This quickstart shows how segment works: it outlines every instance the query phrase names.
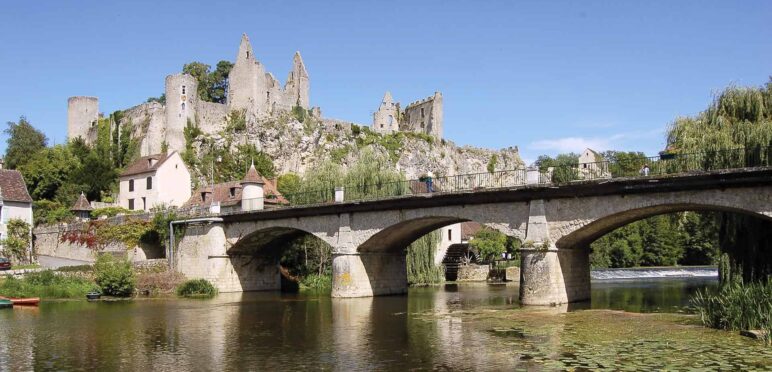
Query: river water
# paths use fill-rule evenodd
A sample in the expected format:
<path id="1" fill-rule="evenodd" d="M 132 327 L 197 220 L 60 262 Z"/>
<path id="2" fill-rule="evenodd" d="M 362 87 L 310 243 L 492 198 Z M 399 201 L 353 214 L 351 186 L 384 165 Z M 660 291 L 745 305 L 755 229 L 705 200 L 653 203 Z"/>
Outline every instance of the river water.
<path id="1" fill-rule="evenodd" d="M 526 370 L 713 369 L 772 369 L 772 349 L 734 333 L 712 330 L 699 326 L 695 317 L 681 314 L 694 290 L 716 285 L 716 277 L 652 278 L 593 280 L 592 303 L 552 308 L 518 308 L 518 286 L 497 284 L 447 284 L 439 287 L 411 288 L 408 295 L 357 299 L 332 299 L 324 295 L 267 293 L 222 294 L 211 300 L 153 299 L 91 303 L 83 301 L 46 301 L 37 309 L 0 310 L 0 371 L 47 370 L 236 371 L 247 370 Z"/>

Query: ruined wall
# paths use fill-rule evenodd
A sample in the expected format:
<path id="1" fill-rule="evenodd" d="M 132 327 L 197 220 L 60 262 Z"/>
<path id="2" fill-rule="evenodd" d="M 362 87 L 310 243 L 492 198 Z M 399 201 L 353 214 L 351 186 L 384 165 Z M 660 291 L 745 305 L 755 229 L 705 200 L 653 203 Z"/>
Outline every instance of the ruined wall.
<path id="1" fill-rule="evenodd" d="M 195 124 L 205 133 L 217 133 L 225 128 L 226 121 L 226 117 L 228 113 L 228 107 L 224 104 L 208 102 L 199 99 L 196 111 L 196 119 Z"/>
<path id="2" fill-rule="evenodd" d="M 418 101 L 412 103 L 406 107 L 400 125 L 400 130 L 428 134 L 438 138 L 442 138 L 443 130 L 443 113 L 442 96 L 440 92 L 435 92 L 434 96 Z"/>
<path id="3" fill-rule="evenodd" d="M 227 104 L 229 109 L 234 110 L 245 109 L 248 115 L 255 117 L 259 114 L 267 111 L 265 72 L 263 66 L 256 60 L 247 36 L 243 35 L 234 65 L 229 75 L 228 96 L 228 100 Z"/>
<path id="4" fill-rule="evenodd" d="M 73 139 L 81 136 L 86 142 L 90 144 L 94 142 L 95 138 L 90 138 L 89 131 L 95 125 L 99 117 L 98 97 L 77 96 L 68 98 L 68 115 L 67 119 L 68 131 L 68 138 Z"/>
<path id="5" fill-rule="evenodd" d="M 379 133 L 389 134 L 399 130 L 399 126 L 400 110 L 399 103 L 394 103 L 390 92 L 386 92 L 378 109 L 373 116 L 372 130 Z"/>
<path id="6" fill-rule="evenodd" d="M 133 107 L 124 111 L 122 120 L 118 123 L 121 127 L 128 125 L 132 128 L 132 138 L 140 139 L 140 155 L 143 156 L 160 153 L 162 143 L 165 137 L 166 121 L 165 107 L 161 104 L 157 102 L 148 102 Z"/>

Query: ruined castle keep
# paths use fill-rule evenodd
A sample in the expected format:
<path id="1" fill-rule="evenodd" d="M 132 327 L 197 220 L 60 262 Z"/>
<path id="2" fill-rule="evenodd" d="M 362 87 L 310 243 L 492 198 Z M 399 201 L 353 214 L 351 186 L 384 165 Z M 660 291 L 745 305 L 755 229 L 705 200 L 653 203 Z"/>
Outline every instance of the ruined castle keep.
<path id="1" fill-rule="evenodd" d="M 442 138 L 443 130 L 443 106 L 441 93 L 437 92 L 432 96 L 410 104 L 402 111 L 399 103 L 394 102 L 390 92 L 386 92 L 378 109 L 373 116 L 373 123 L 371 127 L 375 132 L 387 134 L 402 131 L 424 133 L 438 138 Z"/>
<path id="2" fill-rule="evenodd" d="M 223 104 L 203 101 L 197 96 L 198 82 L 192 75 L 182 73 L 167 76 L 165 80 L 165 105 L 158 102 L 146 102 L 123 111 L 123 116 L 115 125 L 122 126 L 129 125 L 132 129 L 132 137 L 141 139 L 140 150 L 142 156 L 160 153 L 165 142 L 169 150 L 183 151 L 185 147 L 184 129 L 188 123 L 197 126 L 204 134 L 213 134 L 225 128 L 227 115 L 235 111 L 243 111 L 249 121 L 273 115 L 281 111 L 290 111 L 294 106 L 309 110 L 309 77 L 299 52 L 295 52 L 292 69 L 283 87 L 280 83 L 255 57 L 248 37 L 243 34 L 234 66 L 229 75 L 227 103 Z M 96 141 L 97 133 L 96 124 L 99 118 L 98 97 L 77 97 L 68 98 L 68 139 L 81 137 L 90 145 Z"/>

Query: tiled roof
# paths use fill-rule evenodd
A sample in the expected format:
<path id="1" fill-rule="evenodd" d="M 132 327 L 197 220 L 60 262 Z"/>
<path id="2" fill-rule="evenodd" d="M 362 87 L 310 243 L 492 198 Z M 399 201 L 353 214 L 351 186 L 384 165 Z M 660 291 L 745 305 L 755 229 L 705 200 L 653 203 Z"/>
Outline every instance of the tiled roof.
<path id="1" fill-rule="evenodd" d="M 194 191 L 190 199 L 185 203 L 184 207 L 189 207 L 210 205 L 212 201 L 219 202 L 221 206 L 231 206 L 241 203 L 241 196 L 243 187 L 241 185 L 242 181 L 232 181 L 230 182 L 215 184 L 213 193 L 211 186 L 204 186 Z M 289 202 L 278 192 L 276 186 L 276 181 L 266 179 L 263 188 L 265 197 L 264 204 L 285 204 Z M 202 193 L 210 193 L 211 196 L 207 195 L 207 200 L 203 200 Z M 230 192 L 233 188 L 233 193 Z M 270 197 L 272 195 L 277 197 Z"/>
<path id="2" fill-rule="evenodd" d="M 81 193 L 81 194 L 71 209 L 71 211 L 90 211 L 93 209 L 90 204 L 89 202 L 83 193 Z"/>
<path id="3" fill-rule="evenodd" d="M 258 172 L 254 166 L 254 164 L 252 164 L 247 172 L 245 177 L 241 182 L 242 184 L 249 183 L 263 184 L 265 183 L 263 178 Z"/>
<path id="4" fill-rule="evenodd" d="M 461 232 L 462 240 L 467 240 L 483 228 L 483 226 L 477 222 L 471 221 L 469 222 L 463 222 L 461 225 Z"/>
<path id="5" fill-rule="evenodd" d="M 174 154 L 174 152 L 169 154 L 158 154 L 146 156 L 140 158 L 136 161 L 128 166 L 124 172 L 119 176 L 123 177 L 156 171 L 162 164 Z"/>
<path id="6" fill-rule="evenodd" d="M 4 200 L 9 201 L 26 202 L 31 203 L 32 199 L 29 194 L 23 178 L 20 172 L 16 170 L 0 170 L 0 197 Z"/>

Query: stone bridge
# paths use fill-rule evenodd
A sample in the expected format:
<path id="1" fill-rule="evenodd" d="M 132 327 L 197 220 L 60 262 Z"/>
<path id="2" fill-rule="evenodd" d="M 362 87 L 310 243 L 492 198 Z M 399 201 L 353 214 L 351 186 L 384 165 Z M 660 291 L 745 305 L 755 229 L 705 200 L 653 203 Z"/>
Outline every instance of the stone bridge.
<path id="1" fill-rule="evenodd" d="M 172 265 L 190 278 L 207 278 L 223 292 L 280 289 L 278 255 L 287 242 L 306 234 L 312 234 L 332 246 L 333 297 L 361 297 L 405 293 L 407 289 L 405 249 L 411 242 L 438 228 L 465 221 L 475 221 L 523 241 L 521 268 L 520 298 L 523 304 L 551 305 L 590 299 L 589 243 L 618 227 L 654 215 L 683 211 L 730 211 L 772 220 L 772 168 L 756 168 L 670 176 L 581 181 L 559 186 L 538 185 L 460 193 L 430 194 L 364 202 L 352 202 L 249 212 L 187 222 L 184 235 L 172 256 Z"/>

